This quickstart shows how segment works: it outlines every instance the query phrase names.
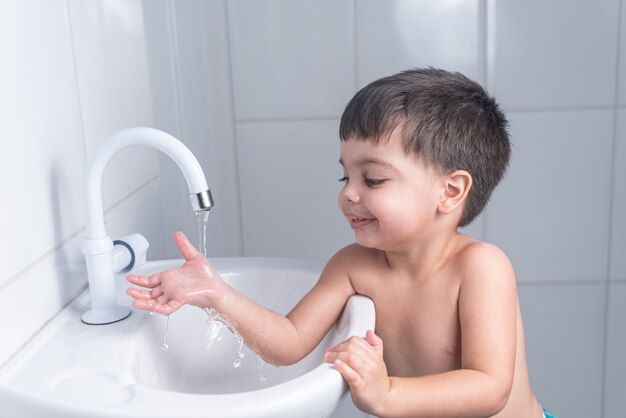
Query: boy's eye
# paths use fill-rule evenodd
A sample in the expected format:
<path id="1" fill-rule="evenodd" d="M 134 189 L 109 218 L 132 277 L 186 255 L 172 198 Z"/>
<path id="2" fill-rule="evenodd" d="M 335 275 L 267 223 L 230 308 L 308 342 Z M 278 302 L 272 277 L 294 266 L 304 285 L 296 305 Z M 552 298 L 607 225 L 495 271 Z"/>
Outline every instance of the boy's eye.
<path id="1" fill-rule="evenodd" d="M 375 179 L 365 178 L 365 182 L 368 187 L 373 187 L 377 186 L 381 184 L 386 180 L 382 179 Z"/>
<path id="2" fill-rule="evenodd" d="M 345 176 L 341 178 L 340 177 L 339 182 L 345 183 L 348 183 L 349 178 L 346 176 Z"/>

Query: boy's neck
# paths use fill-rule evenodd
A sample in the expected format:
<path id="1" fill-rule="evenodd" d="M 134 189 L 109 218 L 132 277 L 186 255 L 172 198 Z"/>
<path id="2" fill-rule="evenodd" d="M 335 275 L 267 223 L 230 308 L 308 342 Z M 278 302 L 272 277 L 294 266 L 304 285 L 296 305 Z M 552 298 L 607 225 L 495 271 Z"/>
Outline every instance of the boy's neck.
<path id="1" fill-rule="evenodd" d="M 455 230 L 445 233 L 435 234 L 431 239 L 418 241 L 412 247 L 405 250 L 395 251 L 384 251 L 390 270 L 397 272 L 401 277 L 405 277 L 412 280 L 418 280 L 422 278 L 430 277 L 448 262 L 452 254 L 455 253 L 462 241 L 469 238 Z"/>

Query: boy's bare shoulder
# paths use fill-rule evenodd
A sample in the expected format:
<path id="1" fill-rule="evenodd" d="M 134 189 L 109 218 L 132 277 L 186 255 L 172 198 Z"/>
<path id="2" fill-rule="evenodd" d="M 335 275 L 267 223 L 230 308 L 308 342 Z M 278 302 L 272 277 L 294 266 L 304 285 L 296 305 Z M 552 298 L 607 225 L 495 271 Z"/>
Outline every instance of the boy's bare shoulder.
<path id="1" fill-rule="evenodd" d="M 352 244 L 348 245 L 337 252 L 333 257 L 338 262 L 347 262 L 351 263 L 355 261 L 366 262 L 371 262 L 375 260 L 380 260 L 382 255 L 383 257 L 385 253 L 380 250 L 364 247 L 356 243 Z"/>
<path id="2" fill-rule="evenodd" d="M 355 272 L 355 270 L 370 269 L 381 265 L 385 258 L 384 253 L 379 250 L 364 247 L 355 243 L 346 246 L 338 251 L 329 261 L 326 268 L 338 269 L 348 272 Z"/>
<path id="3" fill-rule="evenodd" d="M 497 246 L 490 243 L 474 240 L 469 240 L 458 252 L 454 262 L 456 270 L 460 273 L 461 279 L 466 280 L 489 280 L 493 279 L 500 280 L 508 278 L 509 279 L 515 280 L 513 268 L 507 255 Z"/>

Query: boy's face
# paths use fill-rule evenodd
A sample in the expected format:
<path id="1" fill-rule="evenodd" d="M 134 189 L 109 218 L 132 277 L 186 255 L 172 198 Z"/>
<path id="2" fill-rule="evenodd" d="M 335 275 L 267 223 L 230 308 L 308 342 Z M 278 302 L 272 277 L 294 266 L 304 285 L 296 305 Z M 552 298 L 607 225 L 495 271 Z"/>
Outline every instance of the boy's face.
<path id="1" fill-rule="evenodd" d="M 377 145 L 374 141 L 350 140 L 341 142 L 341 163 L 343 167 L 345 185 L 339 195 L 339 205 L 345 217 L 353 229 L 358 243 L 363 246 L 388 251 L 400 251 L 411 248 L 416 241 L 424 238 L 436 217 L 438 204 L 445 190 L 443 177 L 437 174 L 414 155 L 404 153 L 399 135 L 393 132 L 388 141 L 382 140 Z"/>

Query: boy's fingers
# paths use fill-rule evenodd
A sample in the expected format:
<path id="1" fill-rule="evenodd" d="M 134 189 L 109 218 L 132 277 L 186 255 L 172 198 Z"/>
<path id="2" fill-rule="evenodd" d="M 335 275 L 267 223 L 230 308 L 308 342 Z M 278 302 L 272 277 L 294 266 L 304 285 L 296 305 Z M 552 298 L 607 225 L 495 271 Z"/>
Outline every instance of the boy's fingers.
<path id="1" fill-rule="evenodd" d="M 374 359 L 374 356 L 377 356 L 377 351 L 375 352 L 375 348 L 369 342 L 364 339 L 360 337 L 353 336 L 339 344 L 326 350 L 327 353 L 333 353 L 337 355 L 341 353 L 351 353 L 356 354 L 360 357 Z"/>
<path id="2" fill-rule="evenodd" d="M 152 298 L 151 293 L 150 291 L 133 288 L 128 288 L 126 291 L 127 294 L 132 297 L 136 299 L 150 299 Z"/>
<path id="3" fill-rule="evenodd" d="M 127 281 L 136 285 L 149 288 L 154 288 L 160 284 L 160 278 L 159 273 L 151 276 L 140 276 L 132 274 L 128 274 L 126 277 Z"/>
<path id="4" fill-rule="evenodd" d="M 383 355 L 383 340 L 378 336 L 371 330 L 366 331 L 366 341 L 375 349 L 377 353 L 381 356 Z"/>
<path id="5" fill-rule="evenodd" d="M 362 382 L 360 375 L 352 368 L 347 364 L 341 360 L 337 358 L 333 363 L 335 367 L 340 373 L 346 381 L 351 388 L 357 388 Z"/>
<path id="6" fill-rule="evenodd" d="M 139 309 L 151 311 L 154 311 L 155 306 L 155 302 L 151 299 L 135 299 L 132 303 L 134 307 Z"/>
<path id="7" fill-rule="evenodd" d="M 325 361 L 328 362 L 333 363 L 339 360 L 346 364 L 350 367 L 355 370 L 361 369 L 368 362 L 368 358 L 367 353 L 361 351 L 353 350 L 347 351 L 341 351 L 337 352 L 327 351 L 324 356 Z"/>
<path id="8" fill-rule="evenodd" d="M 174 312 L 179 309 L 182 305 L 178 302 L 174 300 L 170 301 L 167 303 L 159 303 L 153 299 L 135 299 L 132 304 L 136 308 L 149 311 L 153 311 L 164 315 L 168 315 Z"/>
<path id="9" fill-rule="evenodd" d="M 200 252 L 192 245 L 184 233 L 178 231 L 174 233 L 173 238 L 175 244 L 183 256 L 186 260 L 190 260 L 199 256 L 201 256 Z"/>

